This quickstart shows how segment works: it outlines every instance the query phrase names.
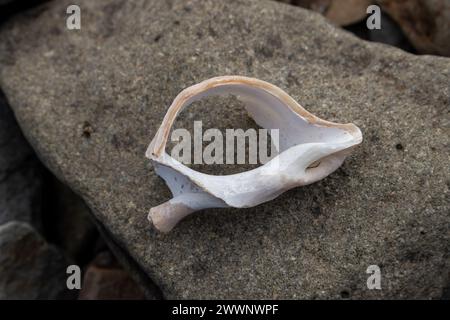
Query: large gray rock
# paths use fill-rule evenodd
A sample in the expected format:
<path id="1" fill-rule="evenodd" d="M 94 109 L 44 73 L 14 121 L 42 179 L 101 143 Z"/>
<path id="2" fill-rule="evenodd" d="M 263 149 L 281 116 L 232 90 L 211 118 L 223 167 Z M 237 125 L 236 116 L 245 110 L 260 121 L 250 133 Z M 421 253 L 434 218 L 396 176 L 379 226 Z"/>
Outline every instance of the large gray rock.
<path id="1" fill-rule="evenodd" d="M 443 130 L 448 123 L 450 59 L 428 56 L 418 57 L 381 45 L 367 43 L 331 26 L 320 15 L 275 2 L 246 0 L 236 1 L 86 1 L 78 1 L 82 11 L 82 29 L 77 31 L 67 30 L 62 16 L 69 1 L 53 1 L 48 9 L 33 18 L 17 19 L 3 29 L 0 35 L 0 81 L 26 135 L 48 166 L 83 197 L 117 242 L 160 287 L 168 298 L 382 298 L 439 298 L 448 282 L 449 258 L 448 137 Z M 151 229 L 146 219 L 149 208 L 169 199 L 169 191 L 155 174 L 144 153 L 171 101 L 180 90 L 203 79 L 223 74 L 241 74 L 260 78 L 279 85 L 301 102 L 308 110 L 326 119 L 354 123 L 361 127 L 365 138 L 363 143 L 336 173 L 316 184 L 293 190 L 266 204 L 246 210 L 210 210 L 192 215 L 167 234 L 160 234 Z M 188 115 L 201 118 L 207 125 L 237 128 L 248 122 L 237 105 L 228 109 L 218 98 L 218 109 Z M 366 268 L 374 264 L 380 265 L 382 274 L 382 290 L 368 290 Z"/>
<path id="2" fill-rule="evenodd" d="M 0 92 L 0 225 L 13 220 L 28 222 L 39 228 L 41 227 L 41 223 L 42 173 L 42 166 L 38 161 L 33 151 L 23 136 L 2 92 Z"/>
<path id="3" fill-rule="evenodd" d="M 70 298 L 76 293 L 67 289 L 66 284 L 66 270 L 68 263 L 64 256 L 54 247 L 48 244 L 29 224 L 21 222 L 9 222 L 0 226 L 0 300 L 7 299 L 59 299 Z"/>

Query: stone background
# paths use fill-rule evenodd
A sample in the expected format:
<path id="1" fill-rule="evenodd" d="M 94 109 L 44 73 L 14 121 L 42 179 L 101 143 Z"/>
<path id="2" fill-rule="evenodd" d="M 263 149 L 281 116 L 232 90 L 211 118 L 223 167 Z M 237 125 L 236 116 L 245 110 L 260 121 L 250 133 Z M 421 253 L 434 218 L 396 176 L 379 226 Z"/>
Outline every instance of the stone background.
<path id="1" fill-rule="evenodd" d="M 416 6 L 401 7 L 394 1 L 379 1 L 383 11 L 382 30 L 367 31 L 363 14 L 358 9 L 339 19 L 331 1 L 286 4 L 263 0 L 205 1 L 78 1 L 82 11 L 82 30 L 66 30 L 64 18 L 69 1 L 49 1 L 27 10 L 12 0 L 0 2 L 3 22 L 0 27 L 0 87 L 4 93 L 0 100 L 0 299 L 84 299 L 237 298 L 338 299 L 449 298 L 449 208 L 448 139 L 450 95 L 450 59 L 430 54 L 448 55 L 445 31 L 446 2 L 426 1 L 427 18 L 414 14 Z M 169 234 L 157 234 L 145 219 L 149 208 L 170 199 L 170 193 L 143 154 L 173 98 L 184 88 L 211 76 L 238 74 L 264 79 L 284 89 L 309 111 L 329 121 L 356 123 L 363 131 L 364 141 L 338 171 L 316 184 L 291 190 L 277 199 L 254 208 L 205 210 L 186 218 Z M 212 127 L 252 126 L 237 100 L 220 98 L 204 101 L 185 112 L 178 125 L 183 126 L 200 119 Z M 84 278 L 81 293 L 65 290 L 66 266 L 73 263 L 82 266 Z M 376 263 L 382 270 L 382 290 L 366 290 L 366 267 Z M 423 27 L 413 31 L 395 12 L 410 10 Z M 215 167 L 216 174 L 228 169 Z M 22 252 L 33 252 L 32 260 Z"/>

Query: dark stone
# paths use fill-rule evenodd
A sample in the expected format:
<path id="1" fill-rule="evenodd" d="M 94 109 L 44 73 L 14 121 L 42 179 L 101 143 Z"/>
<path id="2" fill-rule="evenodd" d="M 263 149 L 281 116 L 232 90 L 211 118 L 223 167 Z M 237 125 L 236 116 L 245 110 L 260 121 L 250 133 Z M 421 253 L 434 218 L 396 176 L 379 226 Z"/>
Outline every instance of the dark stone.
<path id="1" fill-rule="evenodd" d="M 123 299 L 132 300 L 141 300 L 146 298 L 144 294 L 139 287 L 128 274 L 125 270 L 123 270 L 114 258 L 107 250 L 98 254 L 94 261 L 88 266 L 84 276 L 82 288 L 79 294 L 79 300 L 119 300 Z"/>
<path id="2" fill-rule="evenodd" d="M 0 92 L 0 225 L 13 220 L 28 222 L 41 230 L 42 180 L 42 167 L 28 143 L 23 136 L 2 92 Z"/>
<path id="3" fill-rule="evenodd" d="M 68 290 L 66 284 L 66 269 L 69 264 L 62 254 L 54 247 L 48 244 L 29 224 L 21 222 L 9 222 L 0 226 L 0 299 L 6 299 L 10 300 L 19 299 L 65 299 L 72 298 L 76 295 L 75 291 Z"/>
<path id="4" fill-rule="evenodd" d="M 91 218 L 92 214 L 84 201 L 69 188 L 58 180 L 48 172 L 45 176 L 45 187 L 44 191 L 43 222 L 44 229 L 43 233 L 48 241 L 55 244 L 73 261 L 82 266 L 91 261 L 95 254 L 95 246 L 93 246 L 99 236 L 97 229 Z"/>

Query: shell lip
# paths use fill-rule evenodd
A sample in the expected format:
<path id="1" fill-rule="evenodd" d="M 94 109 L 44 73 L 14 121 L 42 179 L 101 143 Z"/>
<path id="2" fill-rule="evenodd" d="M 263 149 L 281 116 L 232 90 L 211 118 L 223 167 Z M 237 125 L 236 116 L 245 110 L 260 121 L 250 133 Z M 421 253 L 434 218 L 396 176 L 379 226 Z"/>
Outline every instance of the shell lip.
<path id="1" fill-rule="evenodd" d="M 187 88 L 180 92 L 173 101 L 166 114 L 161 125 L 155 135 L 146 152 L 146 156 L 151 159 L 154 157 L 159 158 L 164 151 L 169 135 L 175 119 L 178 114 L 189 100 L 197 95 L 217 87 L 229 85 L 245 85 L 261 89 L 277 98 L 304 120 L 310 124 L 318 126 L 339 128 L 344 130 L 351 134 L 358 140 L 362 140 L 362 135 L 360 129 L 352 123 L 344 124 L 328 121 L 320 118 L 309 112 L 299 104 L 288 94 L 283 90 L 276 86 L 268 82 L 259 79 L 235 75 L 221 76 L 208 79 Z"/>
<path id="2" fill-rule="evenodd" d="M 255 86 L 264 90 L 277 98 L 306 122 L 314 126 L 336 128 L 340 129 L 351 135 L 351 138 L 345 140 L 340 142 L 333 142 L 334 150 L 325 156 L 329 156 L 340 153 L 357 145 L 362 142 L 362 132 L 355 124 L 351 123 L 343 124 L 331 122 L 320 118 L 312 114 L 299 105 L 294 99 L 281 89 L 267 82 L 257 79 L 239 76 L 224 76 L 209 79 L 194 85 L 183 90 L 174 100 L 166 114 L 162 123 L 148 147 L 145 154 L 147 158 L 159 164 L 169 167 L 187 178 L 198 187 L 200 191 L 225 202 L 228 206 L 235 207 L 248 207 L 253 205 L 236 206 L 236 204 L 205 186 L 196 175 L 199 174 L 205 178 L 220 177 L 229 177 L 234 175 L 221 176 L 205 174 L 194 170 L 186 166 L 166 153 L 165 148 L 169 133 L 176 117 L 180 111 L 190 99 L 201 93 L 213 88 L 224 85 L 238 85 L 245 84 L 251 86 Z M 290 149 L 290 147 L 277 155 L 274 159 L 278 158 Z M 259 170 L 265 166 L 263 165 L 255 169 L 243 172 L 244 173 Z"/>
<path id="3" fill-rule="evenodd" d="M 332 127 L 341 129 L 350 134 L 353 138 L 353 142 L 348 148 L 360 144 L 363 140 L 361 131 L 359 127 L 352 123 L 343 124 L 329 121 L 322 119 L 309 112 L 300 105 L 289 95 L 285 91 L 270 83 L 259 79 L 243 76 L 233 75 L 215 77 L 208 79 L 184 89 L 177 96 L 169 108 L 164 118 L 162 123 L 148 147 L 146 151 L 145 156 L 151 160 L 158 161 L 165 152 L 165 147 L 173 124 L 176 117 L 188 100 L 196 95 L 216 87 L 231 84 L 236 85 L 240 85 L 244 84 L 260 88 L 270 93 L 282 101 L 301 118 L 308 123 L 316 126 L 325 127 Z"/>

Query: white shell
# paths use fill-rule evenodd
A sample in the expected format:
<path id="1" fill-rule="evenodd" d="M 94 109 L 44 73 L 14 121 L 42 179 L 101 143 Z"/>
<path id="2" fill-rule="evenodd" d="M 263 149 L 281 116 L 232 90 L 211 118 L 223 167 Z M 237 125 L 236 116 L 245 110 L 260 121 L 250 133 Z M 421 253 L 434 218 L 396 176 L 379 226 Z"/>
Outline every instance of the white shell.
<path id="1" fill-rule="evenodd" d="M 309 113 L 284 91 L 274 85 L 258 79 L 239 76 L 223 76 L 209 79 L 184 90 L 176 97 L 166 114 L 161 125 L 146 152 L 146 156 L 152 160 L 157 174 L 163 178 L 173 194 L 173 199 L 151 209 L 148 218 L 159 231 L 168 232 L 183 218 L 192 212 L 208 208 L 232 207 L 239 208 L 252 207 L 271 200 L 288 190 L 295 187 L 310 184 L 326 177 L 340 166 L 352 148 L 362 142 L 362 134 L 358 127 L 353 124 L 339 124 L 323 120 Z M 255 169 L 237 174 L 218 176 L 206 174 L 192 170 L 167 154 L 165 148 L 174 120 L 181 110 L 193 102 L 208 96 L 227 93 L 235 95 L 245 103 L 247 111 L 257 124 L 266 129 L 279 128 L 280 144 L 279 142 L 280 153 L 267 163 Z M 311 167 L 313 163 L 319 165 Z"/>

